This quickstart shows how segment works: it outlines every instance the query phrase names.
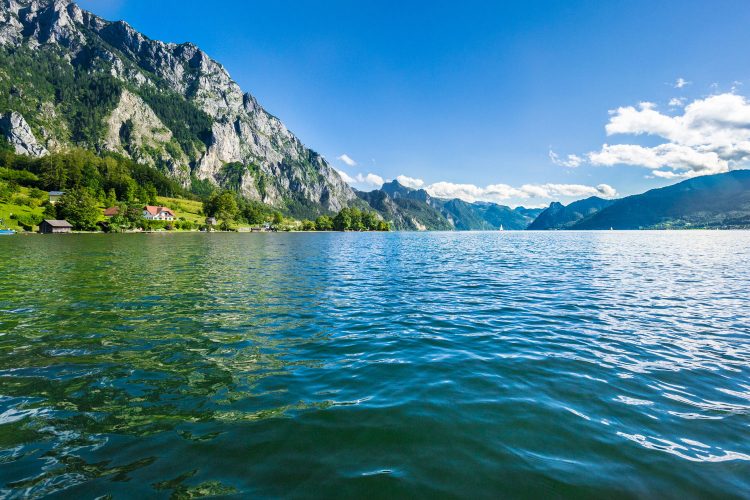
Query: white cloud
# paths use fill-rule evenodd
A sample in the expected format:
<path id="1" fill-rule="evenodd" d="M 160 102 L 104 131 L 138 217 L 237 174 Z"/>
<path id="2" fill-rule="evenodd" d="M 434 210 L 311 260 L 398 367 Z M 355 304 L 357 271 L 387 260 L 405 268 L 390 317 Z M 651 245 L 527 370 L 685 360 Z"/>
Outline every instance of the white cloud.
<path id="1" fill-rule="evenodd" d="M 723 160 L 714 152 L 701 152 L 689 147 L 670 143 L 652 147 L 645 147 L 638 145 L 623 144 L 617 145 L 604 145 L 600 151 L 589 154 L 589 160 L 596 165 L 611 166 L 619 164 L 636 165 L 651 169 L 669 168 L 673 170 L 678 170 L 700 172 L 704 171 L 708 173 L 727 170 L 727 162 Z"/>
<path id="2" fill-rule="evenodd" d="M 637 107 L 622 107 L 611 112 L 611 118 L 605 129 L 608 135 L 646 135 L 664 139 L 665 143 L 652 147 L 648 147 L 632 144 L 604 145 L 600 151 L 589 153 L 588 158 L 591 163 L 597 165 L 615 165 L 620 164 L 644 167 L 655 171 L 654 175 L 665 178 L 687 177 L 724 172 L 747 165 L 750 161 L 750 104 L 745 97 L 731 93 L 724 93 L 693 101 L 685 107 L 681 114 L 672 116 L 657 111 L 653 106 L 641 104 Z"/>
<path id="3" fill-rule="evenodd" d="M 502 203 L 511 200 L 522 200 L 572 198 L 580 198 L 592 196 L 598 196 L 610 198 L 617 196 L 616 190 L 609 185 L 603 184 L 596 186 L 590 186 L 574 184 L 526 184 L 519 187 L 515 187 L 505 184 L 495 184 L 482 187 L 471 184 L 460 184 L 445 182 L 440 182 L 429 185 L 425 188 L 428 193 L 434 197 L 451 199 L 458 198 L 468 202 L 487 201 Z"/>
<path id="4" fill-rule="evenodd" d="M 396 179 L 401 185 L 414 189 L 419 189 L 423 187 L 425 183 L 422 179 L 414 178 L 403 175 L 399 175 Z"/>
<path id="5" fill-rule="evenodd" d="M 566 159 L 562 159 L 558 154 L 551 150 L 550 149 L 549 154 L 550 161 L 556 165 L 565 167 L 570 168 L 576 168 L 580 166 L 585 160 L 578 155 L 572 154 L 567 155 Z"/>
<path id="6" fill-rule="evenodd" d="M 371 173 L 369 173 L 363 177 L 361 181 L 363 184 L 379 188 L 384 184 L 384 180 L 381 176 Z M 361 175 L 357 177 L 361 177 Z"/>
<path id="7" fill-rule="evenodd" d="M 350 157 L 346 154 L 342 154 L 341 156 L 337 157 L 337 159 L 345 164 L 350 167 L 353 167 L 357 165 L 357 162 Z"/>
<path id="8" fill-rule="evenodd" d="M 348 184 L 359 188 L 366 189 L 368 188 L 373 189 L 379 189 L 384 184 L 384 180 L 381 176 L 372 173 L 364 174 L 358 173 L 353 177 L 341 170 L 337 170 L 342 179 Z"/>
<path id="9" fill-rule="evenodd" d="M 345 172 L 345 171 L 336 169 L 338 170 L 336 170 L 344 182 L 351 185 L 356 183 L 357 181 Z"/>
<path id="10" fill-rule="evenodd" d="M 674 85 L 674 88 L 681 89 L 691 84 L 692 82 L 687 81 L 683 78 L 678 78 Z"/>
<path id="11" fill-rule="evenodd" d="M 421 179 L 400 175 L 396 179 L 401 185 L 415 189 L 424 188 L 432 197 L 447 199 L 461 199 L 468 202 L 484 201 L 516 205 L 522 203 L 527 207 L 546 206 L 549 200 L 571 199 L 579 199 L 592 196 L 598 196 L 606 198 L 613 198 L 617 196 L 617 191 L 612 187 L 606 184 L 594 186 L 575 184 L 556 184 L 552 183 L 538 184 L 527 184 L 517 187 L 504 184 L 494 184 L 482 187 L 471 184 L 463 184 L 447 182 L 438 182 L 428 185 Z M 381 188 L 384 182 L 383 177 L 371 173 L 366 175 L 360 174 L 352 176 L 343 171 L 337 170 L 344 181 L 353 186 L 363 190 Z"/>
<path id="12" fill-rule="evenodd" d="M 672 107 L 683 107 L 686 101 L 685 98 L 671 98 L 669 102 L 669 106 Z"/>

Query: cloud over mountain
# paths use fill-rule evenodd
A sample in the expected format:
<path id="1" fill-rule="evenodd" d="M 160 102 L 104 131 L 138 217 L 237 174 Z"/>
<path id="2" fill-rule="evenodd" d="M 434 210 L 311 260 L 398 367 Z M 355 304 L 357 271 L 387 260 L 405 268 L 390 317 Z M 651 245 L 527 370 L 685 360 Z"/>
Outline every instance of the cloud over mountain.
<path id="1" fill-rule="evenodd" d="M 600 151 L 590 153 L 588 157 L 592 164 L 609 166 L 620 164 L 644 167 L 652 170 L 654 176 L 668 178 L 688 177 L 725 172 L 747 164 L 750 159 L 750 104 L 745 97 L 730 92 L 696 100 L 686 106 L 682 113 L 673 116 L 657 111 L 652 103 L 642 103 L 636 107 L 628 106 L 612 111 L 606 130 L 608 136 L 623 135 L 659 137 L 667 142 L 651 147 L 634 144 L 604 145 Z"/>
<path id="2" fill-rule="evenodd" d="M 363 189 L 378 189 L 384 184 L 384 180 L 381 176 L 371 173 L 364 174 L 360 173 L 352 176 L 342 170 L 337 170 L 342 179 L 349 185 Z"/>
<path id="3" fill-rule="evenodd" d="M 483 187 L 472 184 L 462 184 L 447 182 L 438 182 L 426 186 L 423 180 L 407 178 L 413 181 L 412 185 L 422 186 L 430 195 L 438 198 L 449 199 L 457 198 L 469 202 L 482 201 L 501 202 L 531 200 L 548 200 L 564 198 L 580 198 L 592 196 L 611 198 L 617 196 L 617 191 L 612 187 L 606 184 L 601 184 L 597 186 L 591 186 L 576 184 L 556 184 L 552 183 L 540 184 L 527 184 L 517 187 L 504 184 L 494 184 Z M 401 178 L 397 179 L 401 183 Z"/>

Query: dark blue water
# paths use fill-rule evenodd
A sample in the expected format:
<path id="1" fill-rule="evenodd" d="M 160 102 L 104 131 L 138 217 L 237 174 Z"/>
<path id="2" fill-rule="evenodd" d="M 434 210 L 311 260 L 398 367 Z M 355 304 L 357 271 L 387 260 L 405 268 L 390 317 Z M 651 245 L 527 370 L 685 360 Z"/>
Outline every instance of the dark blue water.
<path id="1" fill-rule="evenodd" d="M 232 235 L 228 234 L 14 237 L 0 239 L 0 496 L 133 497 L 353 497 L 750 498 L 750 232 L 504 233 Z"/>

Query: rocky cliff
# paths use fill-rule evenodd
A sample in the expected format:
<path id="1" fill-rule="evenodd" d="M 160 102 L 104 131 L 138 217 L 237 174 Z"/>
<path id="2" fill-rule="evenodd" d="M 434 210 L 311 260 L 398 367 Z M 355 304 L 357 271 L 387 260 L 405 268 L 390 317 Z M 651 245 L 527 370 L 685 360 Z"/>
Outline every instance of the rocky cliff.
<path id="1" fill-rule="evenodd" d="M 187 187 L 196 182 L 235 189 L 246 197 L 289 210 L 308 213 L 335 211 L 356 201 L 356 194 L 321 156 L 305 146 L 281 121 L 264 110 L 252 95 L 243 92 L 224 67 L 191 43 L 175 44 L 151 40 L 122 21 L 109 22 L 65 0 L 0 0 L 0 93 L 0 113 L 4 113 L 0 130 L 19 152 L 36 155 L 76 146 L 116 152 L 167 172 Z"/>

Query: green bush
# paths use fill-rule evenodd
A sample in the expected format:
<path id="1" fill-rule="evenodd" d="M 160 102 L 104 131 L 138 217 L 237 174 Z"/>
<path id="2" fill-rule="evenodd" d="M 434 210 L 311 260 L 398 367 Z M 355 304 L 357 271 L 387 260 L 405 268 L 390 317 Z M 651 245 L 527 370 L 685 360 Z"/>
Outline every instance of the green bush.
<path id="1" fill-rule="evenodd" d="M 39 180 L 38 176 L 31 172 L 23 170 L 15 170 L 8 168 L 0 167 L 0 179 L 8 181 L 12 181 L 23 186 L 34 187 L 38 186 Z"/>
<path id="2" fill-rule="evenodd" d="M 16 205 L 29 207 L 32 208 L 38 207 L 40 205 L 39 201 L 24 195 L 17 195 L 12 198 L 12 203 Z"/>
<path id="3" fill-rule="evenodd" d="M 19 215 L 13 216 L 18 223 L 18 225 L 26 231 L 32 231 L 34 228 L 34 226 L 38 226 L 42 221 L 42 217 L 31 215 Z"/>

